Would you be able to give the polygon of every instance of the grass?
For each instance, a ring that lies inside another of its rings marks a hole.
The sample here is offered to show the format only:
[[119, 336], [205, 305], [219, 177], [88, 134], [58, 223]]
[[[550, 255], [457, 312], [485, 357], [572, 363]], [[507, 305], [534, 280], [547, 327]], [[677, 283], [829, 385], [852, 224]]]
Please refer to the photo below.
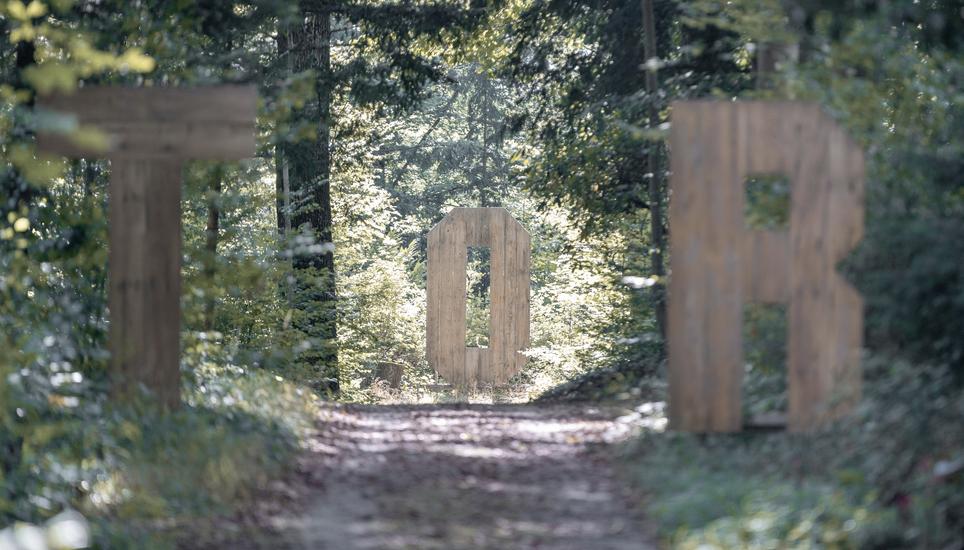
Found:
[[165, 414], [149, 408], [118, 408], [110, 411], [105, 421], [95, 429], [101, 445], [99, 456], [85, 458], [88, 489], [78, 503], [80, 510], [90, 521], [96, 547], [170, 548], [182, 541], [207, 534], [216, 519], [224, 519], [252, 502], [267, 483], [283, 474], [312, 425], [319, 405], [313, 393], [265, 371], [232, 367], [206, 367], [197, 370], [181, 410]]
[[770, 549], [777, 548], [959, 548], [964, 546], [964, 469], [951, 469], [964, 455], [964, 390], [955, 384], [947, 369], [871, 359], [865, 366], [865, 397], [860, 407], [844, 421], [811, 434], [768, 433], [706, 434], [648, 431], [625, 447], [624, 470], [628, 478], [645, 496], [647, 510], [667, 547], [704, 550], [734, 548]]
[[889, 527], [896, 524], [896, 511], [877, 506], [872, 490], [862, 487], [848, 487], [813, 474], [787, 475], [793, 466], [784, 453], [794, 446], [787, 435], [720, 436], [706, 437], [686, 434], [652, 433], [635, 442], [628, 458], [632, 478], [647, 494], [648, 512], [659, 527], [661, 536], [672, 548], [709, 550], [715, 548], [858, 548], [883, 544], [893, 539]]

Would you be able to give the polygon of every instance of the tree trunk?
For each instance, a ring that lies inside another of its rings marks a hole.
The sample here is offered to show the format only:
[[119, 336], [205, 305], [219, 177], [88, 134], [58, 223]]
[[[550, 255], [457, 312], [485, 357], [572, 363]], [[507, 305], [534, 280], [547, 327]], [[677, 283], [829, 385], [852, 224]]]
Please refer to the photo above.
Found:
[[756, 66], [756, 89], [775, 89], [777, 84], [778, 64], [794, 61], [798, 55], [798, 45], [794, 43], [773, 43], [764, 42], [757, 45]]
[[331, 104], [332, 99], [330, 41], [331, 37], [330, 15], [326, 14], [303, 13], [300, 25], [296, 25], [291, 34], [292, 70], [297, 73], [309, 70], [315, 71], [315, 94], [302, 110], [293, 113], [294, 120], [315, 120], [316, 138], [287, 144], [284, 148], [291, 194], [297, 206], [290, 213], [292, 231], [304, 240], [295, 246], [293, 261], [295, 280], [295, 307], [298, 311], [292, 325], [305, 334], [312, 346], [298, 358], [310, 371], [311, 382], [319, 391], [336, 392], [338, 387], [336, 339], [337, 325], [334, 259], [332, 241], [332, 216], [330, 182], [331, 159], [330, 144]]
[[488, 159], [490, 110], [489, 101], [489, 83], [487, 74], [481, 75], [482, 91], [482, 102], [479, 119], [481, 123], [483, 135], [482, 138], [481, 171], [478, 184], [480, 203], [481, 208], [490, 206], [487, 190], [488, 182], [487, 163]]
[[[287, 237], [286, 227], [290, 220], [287, 214], [289, 206], [290, 194], [289, 195], [287, 163], [283, 144], [279, 141], [275, 147], [276, 189], [276, 206], [277, 228], [280, 237]], [[290, 31], [286, 26], [278, 29], [276, 41], [278, 59], [283, 61], [287, 68], [284, 74], [286, 78], [291, 76], [292, 68], [291, 59], [292, 53], [290, 49]]]
[[[206, 234], [204, 268], [205, 281], [209, 289], [214, 289], [216, 284], [217, 258], [217, 248], [219, 240], [220, 214], [220, 207], [222, 187], [222, 183], [225, 173], [224, 166], [219, 164], [212, 170], [209, 182], [208, 215]], [[213, 331], [214, 325], [216, 298], [210, 290], [205, 297], [204, 331]]]
[[[756, 89], [761, 90], [773, 90], [778, 91], [780, 66], [789, 63], [794, 64], [799, 61], [801, 43], [784, 39], [773, 41], [763, 41], [757, 44], [755, 63]], [[784, 0], [782, 4], [788, 20], [787, 28], [794, 34], [803, 37], [813, 33], [807, 31], [807, 11], [792, 0]]]
[[[659, 146], [656, 142], [649, 144], [648, 161], [651, 176], [648, 187], [650, 218], [651, 246], [650, 261], [653, 274], [658, 280], [652, 287], [653, 299], [658, 329], [663, 341], [666, 342], [666, 327], [665, 274], [663, 254], [664, 246], [662, 208], [662, 174], [659, 155]], [[653, 5], [653, 0], [642, 0], [642, 12], [644, 40], [644, 55], [647, 62], [658, 57], [656, 41], [655, 20]], [[656, 70], [647, 67], [645, 81], [650, 103], [649, 110], [649, 127], [654, 130], [659, 124], [659, 116], [656, 102], [657, 86], [657, 77]]]
[[[32, 90], [32, 86], [28, 83], [24, 77], [27, 68], [36, 64], [36, 47], [33, 41], [21, 41], [16, 43], [15, 56], [15, 60], [16, 70], [13, 83], [15, 88], [23, 90]], [[32, 107], [35, 101], [32, 97], [27, 104]]]
[[82, 160], [84, 164], [83, 181], [84, 195], [89, 198], [93, 193], [94, 186], [97, 179], [99, 170], [98, 168], [97, 161], [91, 159]]

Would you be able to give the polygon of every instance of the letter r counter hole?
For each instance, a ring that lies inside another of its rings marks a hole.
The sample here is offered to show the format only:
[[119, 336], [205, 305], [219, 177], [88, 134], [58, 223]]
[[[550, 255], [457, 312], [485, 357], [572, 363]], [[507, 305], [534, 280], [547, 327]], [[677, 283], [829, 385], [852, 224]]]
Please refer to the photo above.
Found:
[[781, 174], [758, 174], [747, 177], [744, 188], [745, 192], [744, 222], [747, 229], [756, 230], [787, 230], [789, 226], [791, 195], [791, 186], [788, 178]]

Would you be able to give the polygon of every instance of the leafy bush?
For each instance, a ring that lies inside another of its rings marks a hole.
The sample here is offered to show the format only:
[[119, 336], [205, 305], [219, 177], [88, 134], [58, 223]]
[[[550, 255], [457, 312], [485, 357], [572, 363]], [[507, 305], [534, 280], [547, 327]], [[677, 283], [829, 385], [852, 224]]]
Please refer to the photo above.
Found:
[[630, 474], [647, 495], [648, 508], [660, 526], [660, 533], [676, 548], [763, 548], [786, 547], [827, 548], [950, 548], [964, 544], [964, 401], [964, 392], [953, 389], [948, 368], [912, 366], [898, 361], [875, 359], [868, 364], [866, 397], [855, 414], [833, 426], [812, 434], [758, 433], [711, 435], [648, 432], [628, 448], [627, 465]]
[[4, 455], [8, 463], [0, 500], [6, 505], [0, 524], [26, 518], [37, 523], [67, 507], [77, 509], [90, 519], [94, 542], [107, 547], [153, 542], [164, 546], [165, 532], [175, 528], [171, 536], [203, 528], [207, 518], [229, 513], [250, 500], [256, 490], [280, 473], [298, 447], [298, 440], [311, 426], [316, 411], [311, 392], [292, 385], [269, 373], [237, 367], [202, 368], [181, 410], [163, 414], [151, 405], [122, 407], [105, 405], [102, 395], [95, 405], [90, 394], [80, 407], [67, 411], [55, 405], [45, 412], [46, 424], [35, 419], [0, 432], [8, 448], [19, 443], [18, 452]]
[[648, 353], [639, 361], [623, 361], [613, 366], [590, 371], [551, 388], [539, 395], [535, 402], [629, 400], [627, 399], [660, 400], [665, 399], [665, 383], [652, 375], [662, 367], [658, 359], [662, 353], [662, 347], [657, 343], [653, 343], [648, 346]]
[[819, 102], [865, 147], [867, 164], [866, 183], [867, 206], [866, 235], [855, 255], [846, 262], [847, 271], [865, 298], [869, 348], [900, 353], [916, 362], [950, 365], [964, 379], [964, 249], [964, 178], [964, 101], [960, 93], [964, 79], [964, 59], [961, 41], [935, 31], [959, 29], [962, 21], [954, 2], [938, 1], [925, 3], [878, 4], [860, 16], [837, 15], [836, 9], [813, 10], [811, 34], [805, 36], [813, 48], [809, 60], [784, 75], [790, 95]]
[[873, 345], [902, 353], [915, 360], [938, 362], [953, 366], [959, 383], [964, 382], [964, 214], [959, 218], [890, 219], [873, 228], [850, 266], [866, 299], [868, 332]]

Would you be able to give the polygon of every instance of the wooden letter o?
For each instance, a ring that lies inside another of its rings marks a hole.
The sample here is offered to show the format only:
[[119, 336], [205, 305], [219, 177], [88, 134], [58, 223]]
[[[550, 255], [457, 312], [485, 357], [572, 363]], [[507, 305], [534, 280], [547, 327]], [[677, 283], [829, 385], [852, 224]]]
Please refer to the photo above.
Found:
[[[479, 383], [504, 384], [524, 366], [526, 356], [521, 353], [529, 344], [530, 235], [504, 208], [456, 208], [428, 233], [427, 320], [426, 332], [428, 361], [440, 376], [453, 385], [462, 387]], [[488, 348], [466, 347], [466, 267], [468, 246], [488, 246], [490, 250], [490, 331]]]

